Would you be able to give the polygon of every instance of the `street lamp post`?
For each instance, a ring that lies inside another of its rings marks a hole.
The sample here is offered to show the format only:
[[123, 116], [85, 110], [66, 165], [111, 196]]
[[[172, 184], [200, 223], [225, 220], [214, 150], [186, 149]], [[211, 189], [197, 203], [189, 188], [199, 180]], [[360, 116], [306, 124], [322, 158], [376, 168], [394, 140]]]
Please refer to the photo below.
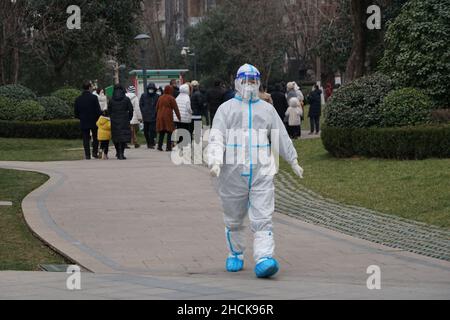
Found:
[[124, 83], [124, 81], [126, 77], [125, 74], [126, 69], [126, 65], [123, 64], [119, 66], [119, 83], [125, 84]]
[[143, 91], [144, 93], [147, 87], [147, 74], [145, 64], [145, 59], [146, 53], [145, 46], [146, 40], [149, 40], [150, 38], [151, 37], [145, 34], [139, 34], [139, 35], [134, 38], [134, 39], [140, 43], [140, 47], [142, 63], [143, 75]]
[[195, 80], [198, 80], [197, 75], [197, 57], [195, 53], [193, 53], [194, 61], [194, 74]]
[[192, 51], [190, 47], [183, 47], [181, 53], [182, 56], [186, 58], [188, 57], [186, 56], [192, 56], [194, 60], [193, 62], [194, 66], [194, 76], [195, 80], [199, 80], [197, 78], [197, 58], [196, 53]]

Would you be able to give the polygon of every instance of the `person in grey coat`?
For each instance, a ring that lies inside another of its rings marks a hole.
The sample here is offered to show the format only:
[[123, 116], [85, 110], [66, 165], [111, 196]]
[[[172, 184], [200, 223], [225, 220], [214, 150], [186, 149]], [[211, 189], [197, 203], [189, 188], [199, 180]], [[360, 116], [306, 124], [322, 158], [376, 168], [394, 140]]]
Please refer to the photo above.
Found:
[[111, 121], [111, 128], [112, 138], [117, 152], [116, 157], [120, 160], [126, 160], [124, 153], [126, 144], [131, 142], [130, 122], [133, 117], [134, 109], [133, 111], [133, 106], [130, 100], [126, 95], [125, 89], [119, 84], [114, 86], [113, 96], [108, 105], [108, 111]]

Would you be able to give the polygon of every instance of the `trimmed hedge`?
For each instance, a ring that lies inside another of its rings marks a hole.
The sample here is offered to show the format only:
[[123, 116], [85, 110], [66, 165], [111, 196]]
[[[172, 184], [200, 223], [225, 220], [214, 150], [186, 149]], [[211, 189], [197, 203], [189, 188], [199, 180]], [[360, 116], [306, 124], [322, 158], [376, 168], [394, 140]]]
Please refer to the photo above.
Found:
[[14, 120], [14, 115], [16, 102], [13, 100], [9, 98], [2, 96], [0, 96], [0, 120]]
[[448, 34], [450, 34], [450, 0], [410, 0], [403, 7], [399, 15], [389, 23], [384, 39], [385, 45], [384, 56], [381, 62], [381, 70], [390, 75], [395, 82], [407, 86], [423, 89], [434, 101], [436, 107], [441, 108], [449, 106], [450, 102], [450, 55]]
[[48, 97], [42, 97], [38, 98], [38, 102], [45, 108], [45, 120], [66, 119], [71, 119], [74, 117], [74, 113], [73, 109], [68, 106], [64, 101], [54, 96]]
[[413, 126], [415, 125], [429, 123], [431, 118], [432, 101], [425, 93], [418, 89], [412, 88], [403, 88], [401, 89], [393, 90], [386, 96], [380, 106], [381, 116], [381, 127], [394, 127]]
[[6, 85], [0, 87], [0, 96], [3, 96], [17, 101], [28, 100], [36, 100], [36, 95], [29, 89], [23, 86], [19, 85]]
[[7, 138], [24, 138], [47, 139], [77, 139], [81, 138], [81, 132], [78, 120], [53, 120], [49, 121], [30, 122], [8, 121], [0, 121], [0, 137]]
[[44, 119], [45, 114], [45, 110], [43, 106], [34, 100], [30, 100], [16, 101], [6, 97], [0, 96], [0, 120], [23, 121], [39, 121]]
[[16, 104], [13, 112], [13, 116], [12, 120], [21, 121], [39, 121], [44, 119], [45, 115], [45, 110], [43, 106], [37, 102], [33, 100], [25, 100]]
[[336, 157], [345, 157], [360, 156], [393, 159], [422, 159], [434, 157], [437, 158], [450, 158], [450, 125], [443, 125], [439, 126], [424, 126], [393, 128], [344, 128], [324, 127], [322, 131], [322, 139], [325, 149], [331, 154]]
[[81, 91], [76, 89], [70, 88], [65, 88], [57, 90], [53, 94], [52, 92], [52, 96], [56, 97], [62, 100], [71, 108], [73, 108], [75, 104], [75, 100], [81, 95]]
[[390, 78], [380, 73], [376, 73], [371, 75], [360, 78], [343, 86], [335, 92], [327, 105], [325, 109], [325, 124], [334, 127], [363, 128], [367, 128], [373, 126], [379, 126], [381, 121], [381, 114], [380, 105], [384, 98], [394, 88], [394, 84]]

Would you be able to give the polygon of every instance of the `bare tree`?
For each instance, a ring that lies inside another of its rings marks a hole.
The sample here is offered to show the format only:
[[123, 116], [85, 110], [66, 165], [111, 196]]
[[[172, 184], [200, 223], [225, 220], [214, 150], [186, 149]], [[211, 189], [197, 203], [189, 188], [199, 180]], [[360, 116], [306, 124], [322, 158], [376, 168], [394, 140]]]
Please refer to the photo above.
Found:
[[327, 1], [309, 0], [305, 0], [299, 1], [283, 0], [282, 4], [284, 8], [286, 31], [288, 32], [289, 56], [293, 56], [296, 60], [303, 64], [304, 67], [309, 66], [311, 67], [315, 65], [316, 73], [316, 80], [320, 80], [321, 72], [321, 58], [320, 53], [315, 49], [318, 47], [320, 30], [322, 25], [334, 25], [338, 19], [337, 13], [337, 9], [342, 0], [331, 0]]
[[[262, 81], [266, 84], [270, 78], [274, 64], [282, 59], [287, 43], [286, 34], [283, 27], [283, 11], [278, 1], [270, 0], [250, 1], [244, 2], [237, 0], [227, 0], [222, 4], [229, 7], [229, 21], [233, 24], [229, 31], [234, 44], [223, 45], [224, 53], [231, 56], [236, 57], [243, 62], [254, 63], [260, 70], [263, 77]], [[256, 18], [248, 20], [250, 16]]]
[[353, 37], [354, 37], [352, 50], [351, 55], [347, 63], [346, 74], [346, 79], [350, 81], [362, 76], [365, 70], [365, 65], [367, 45], [365, 25], [365, 17], [367, 6], [367, 0], [351, 0], [351, 16], [353, 32]]
[[[170, 59], [171, 51], [175, 45], [176, 41], [178, 27], [177, 23], [183, 18], [186, 18], [182, 12], [185, 9], [183, 0], [142, 0], [142, 7], [143, 9], [141, 18], [142, 20], [142, 28], [150, 37], [149, 51], [150, 55], [149, 59], [152, 65], [158, 68], [167, 68], [171, 63]], [[178, 2], [178, 6], [174, 5]]]
[[25, 9], [26, 5], [26, 1], [22, 0], [18, 0], [14, 1], [10, 0], [4, 0], [0, 2], [0, 84], [17, 83], [19, 78], [20, 60], [20, 51], [29, 38], [28, 31], [25, 26], [25, 23], [27, 11]]
[[307, 0], [309, 1], [297, 1], [293, 2], [289, 0], [283, 0], [283, 4], [287, 20], [285, 26], [289, 36], [289, 45], [290, 53], [294, 56], [297, 61], [310, 62], [315, 58], [311, 55], [312, 49], [315, 45], [318, 33], [316, 26], [316, 17], [318, 13], [315, 1]]

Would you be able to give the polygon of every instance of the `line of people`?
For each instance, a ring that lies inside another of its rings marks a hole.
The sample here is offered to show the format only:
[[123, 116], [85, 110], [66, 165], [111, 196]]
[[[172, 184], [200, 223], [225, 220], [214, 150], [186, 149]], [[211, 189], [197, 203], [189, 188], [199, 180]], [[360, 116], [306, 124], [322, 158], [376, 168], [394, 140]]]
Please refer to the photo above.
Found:
[[[192, 133], [194, 125], [193, 121], [203, 121], [203, 116], [209, 121], [205, 96], [200, 91], [200, 84], [195, 81], [189, 84], [185, 84], [178, 88], [175, 81], [165, 87], [164, 92], [160, 92], [155, 83], [149, 83], [144, 93], [138, 99], [135, 86], [129, 86], [126, 90], [119, 84], [114, 87], [112, 98], [108, 101], [103, 89], [95, 89], [90, 81], [86, 81], [83, 85], [83, 92], [75, 101], [75, 117], [79, 119], [86, 159], [96, 158], [109, 159], [109, 144], [112, 139], [115, 147], [117, 160], [125, 160], [125, 150], [130, 142], [136, 148], [140, 147], [138, 140], [138, 132], [142, 129], [149, 149], [157, 149], [162, 152], [163, 145], [166, 140], [166, 151], [172, 151], [172, 133], [177, 129], [185, 129]], [[159, 137], [157, 142], [157, 132]]]
[[[142, 120], [142, 116], [134, 87], [129, 87], [128, 92], [119, 84], [114, 87], [113, 95], [108, 103], [103, 89], [99, 88], [94, 92], [93, 84], [89, 81], [85, 81], [83, 85], [83, 93], [75, 100], [74, 113], [76, 118], [80, 119], [80, 128], [82, 132], [85, 155], [85, 159], [90, 160], [92, 157], [98, 159], [108, 159], [110, 141], [112, 138], [116, 151], [116, 157], [120, 160], [126, 160], [125, 151], [128, 143], [132, 142], [138, 147], [136, 130]], [[101, 155], [99, 152], [99, 144], [101, 149]], [[91, 151], [91, 139], [92, 141], [92, 154]]]
[[[130, 142], [136, 148], [141, 147], [137, 139], [139, 130], [143, 130], [146, 142], [148, 148], [163, 151], [163, 145], [166, 140], [166, 151], [171, 151], [173, 146], [172, 135], [176, 129], [186, 129], [192, 136], [195, 122], [205, 120], [207, 126], [212, 125], [217, 110], [224, 103], [235, 97], [235, 91], [231, 86], [227, 86], [221, 81], [216, 81], [213, 87], [206, 91], [201, 90], [200, 83], [196, 81], [184, 84], [178, 88], [176, 80], [172, 80], [169, 85], [165, 87], [163, 92], [153, 83], [149, 83], [144, 93], [138, 99], [135, 86], [129, 86], [126, 91], [120, 84], [115, 86], [112, 98], [108, 101], [103, 89], [99, 88], [94, 90], [92, 83], [88, 81], [83, 84], [83, 92], [75, 104], [75, 115], [80, 121], [80, 126], [82, 133], [86, 159], [97, 158], [108, 159], [110, 141], [112, 138], [116, 151], [116, 157], [121, 160], [125, 160], [125, 150]], [[267, 93], [264, 87], [260, 87], [259, 98], [273, 105], [285, 125], [290, 137], [295, 140], [301, 136], [301, 128], [305, 115], [305, 98], [299, 86], [294, 82], [289, 82], [284, 90], [283, 85], [277, 84], [271, 94]], [[316, 85], [307, 99], [310, 105], [309, 114], [311, 129], [310, 135], [320, 133], [321, 100], [322, 90]], [[92, 137], [92, 155], [90, 150]], [[178, 142], [183, 141], [179, 137]]]

